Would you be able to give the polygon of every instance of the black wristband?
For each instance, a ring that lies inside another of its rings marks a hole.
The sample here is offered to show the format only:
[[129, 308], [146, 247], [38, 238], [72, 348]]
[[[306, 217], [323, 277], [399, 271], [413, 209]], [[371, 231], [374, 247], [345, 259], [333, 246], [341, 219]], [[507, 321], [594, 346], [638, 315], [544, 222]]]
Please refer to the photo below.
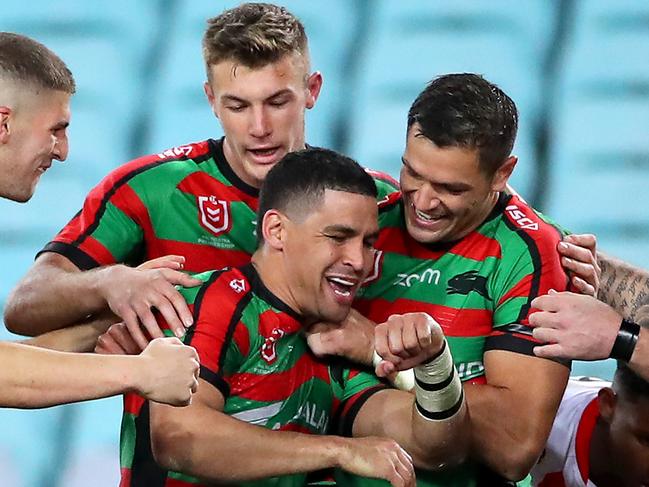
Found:
[[614, 359], [623, 361], [628, 363], [630, 361], [634, 351], [639, 337], [640, 329], [639, 325], [631, 321], [623, 319], [618, 332], [609, 357]]

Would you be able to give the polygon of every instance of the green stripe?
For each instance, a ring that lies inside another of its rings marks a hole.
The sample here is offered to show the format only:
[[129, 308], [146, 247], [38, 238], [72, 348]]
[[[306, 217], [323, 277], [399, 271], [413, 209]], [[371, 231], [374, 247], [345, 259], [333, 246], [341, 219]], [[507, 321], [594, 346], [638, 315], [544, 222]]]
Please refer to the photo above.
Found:
[[109, 249], [116, 262], [123, 262], [128, 261], [135, 257], [133, 253], [138, 249], [143, 237], [143, 232], [140, 226], [111, 202], [106, 203], [106, 210], [97, 227], [92, 236], [108, 249]]

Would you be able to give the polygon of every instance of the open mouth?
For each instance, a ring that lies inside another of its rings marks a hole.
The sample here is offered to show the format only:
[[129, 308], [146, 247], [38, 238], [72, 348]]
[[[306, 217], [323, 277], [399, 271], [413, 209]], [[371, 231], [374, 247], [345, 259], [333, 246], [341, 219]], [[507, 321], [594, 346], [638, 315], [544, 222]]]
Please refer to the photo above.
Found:
[[449, 218], [444, 214], [431, 215], [427, 213], [421, 211], [417, 209], [413, 206], [414, 215], [418, 223], [424, 226], [428, 226], [435, 225]]
[[273, 147], [267, 147], [251, 149], [248, 149], [248, 151], [252, 156], [256, 162], [261, 163], [269, 163], [276, 162], [277, 156], [280, 150], [280, 146], [275, 146]]
[[330, 276], [325, 278], [326, 279], [334, 294], [342, 300], [349, 300], [353, 299], [358, 282], [358, 281], [354, 279], [346, 278], [335, 276]]

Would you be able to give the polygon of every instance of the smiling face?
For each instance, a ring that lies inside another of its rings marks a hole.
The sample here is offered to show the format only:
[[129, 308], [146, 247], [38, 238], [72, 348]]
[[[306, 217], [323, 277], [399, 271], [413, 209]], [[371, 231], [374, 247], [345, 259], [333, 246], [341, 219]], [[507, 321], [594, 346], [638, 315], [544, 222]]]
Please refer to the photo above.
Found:
[[0, 107], [0, 115], [2, 122], [0, 128], [0, 196], [23, 203], [31, 199], [41, 175], [52, 165], [53, 160], [65, 161], [68, 151], [67, 127], [70, 120], [69, 100], [71, 95], [62, 91], [48, 90], [40, 90], [40, 92], [21, 95], [14, 108]]
[[409, 233], [414, 239], [422, 243], [450, 242], [462, 238], [479, 226], [495, 205], [499, 192], [504, 190], [509, 176], [515, 164], [515, 158], [509, 158], [491, 177], [480, 167], [478, 150], [452, 146], [448, 147], [439, 147], [421, 134], [416, 123], [409, 131], [400, 178], [400, 183], [404, 202], [406, 226]]
[[282, 266], [285, 283], [285, 297], [287, 303], [303, 316], [307, 322], [326, 321], [335, 323], [343, 320], [348, 314], [357, 290], [367, 275], [373, 262], [374, 245], [378, 232], [376, 199], [370, 196], [341, 191], [326, 189], [318, 207], [305, 211], [306, 215], [282, 216]]
[[259, 68], [249, 68], [233, 60], [222, 61], [210, 67], [211, 82], [205, 84], [205, 90], [215, 115], [219, 118], [225, 134], [224, 153], [233, 170], [245, 182], [255, 187], [260, 187], [268, 171], [287, 153], [304, 148], [304, 124], [305, 110], [314, 107], [323, 80], [318, 72], [308, 76], [308, 60], [298, 52], [286, 55], [278, 61]]

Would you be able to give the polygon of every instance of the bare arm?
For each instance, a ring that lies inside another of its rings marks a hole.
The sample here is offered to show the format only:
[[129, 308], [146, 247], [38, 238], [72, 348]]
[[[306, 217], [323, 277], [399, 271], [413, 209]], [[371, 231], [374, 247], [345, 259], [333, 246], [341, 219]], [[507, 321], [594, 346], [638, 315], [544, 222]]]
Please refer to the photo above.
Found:
[[65, 352], [92, 352], [96, 347], [98, 338], [108, 330], [111, 325], [115, 322], [116, 317], [112, 316], [109, 318], [99, 318], [88, 322], [49, 332], [30, 339], [21, 340], [21, 343], [38, 347]]
[[152, 337], [163, 337], [151, 309], [158, 309], [178, 336], [182, 336], [185, 327], [191, 324], [192, 318], [184, 299], [173, 286], [177, 284], [190, 287], [201, 283], [168, 265], [150, 267], [146, 266], [135, 269], [121, 264], [103, 267], [87, 271], [80, 271], [72, 262], [62, 255], [49, 252], [41, 255], [7, 299], [4, 315], [5, 322], [9, 330], [15, 333], [32, 336], [68, 326], [86, 319], [90, 316], [110, 310], [124, 320], [137, 343], [144, 349], [148, 341], [141, 329], [141, 324]]
[[308, 472], [331, 467], [338, 467], [358, 475], [384, 478], [394, 485], [414, 485], [414, 472], [407, 456], [393, 441], [380, 438], [353, 439], [334, 436], [322, 436], [284, 431], [275, 431], [246, 423], [223, 413], [224, 399], [221, 393], [210, 384], [201, 380], [199, 390], [190, 406], [182, 409], [174, 409], [158, 404], [150, 404], [152, 449], [155, 459], [163, 468], [184, 473], [212, 482], [235, 482]]
[[598, 252], [598, 262], [602, 271], [600, 288], [597, 298], [613, 307], [617, 311], [627, 318], [635, 321], [639, 321], [638, 312], [642, 306], [649, 305], [649, 272], [617, 259]]
[[99, 398], [133, 391], [153, 399], [176, 405], [186, 405], [196, 387], [198, 364], [196, 352], [191, 348], [182, 345], [178, 339], [156, 339], [140, 356], [107, 356], [91, 354], [77, 354], [53, 351], [16, 343], [0, 343], [0, 354], [3, 364], [0, 368], [0, 407], [35, 408]]
[[506, 351], [494, 350], [485, 353], [484, 360], [487, 384], [465, 384], [465, 393], [470, 415], [472, 440], [471, 451], [474, 458], [509, 480], [520, 480], [529, 472], [544, 448], [569, 375], [567, 367], [551, 361]]

